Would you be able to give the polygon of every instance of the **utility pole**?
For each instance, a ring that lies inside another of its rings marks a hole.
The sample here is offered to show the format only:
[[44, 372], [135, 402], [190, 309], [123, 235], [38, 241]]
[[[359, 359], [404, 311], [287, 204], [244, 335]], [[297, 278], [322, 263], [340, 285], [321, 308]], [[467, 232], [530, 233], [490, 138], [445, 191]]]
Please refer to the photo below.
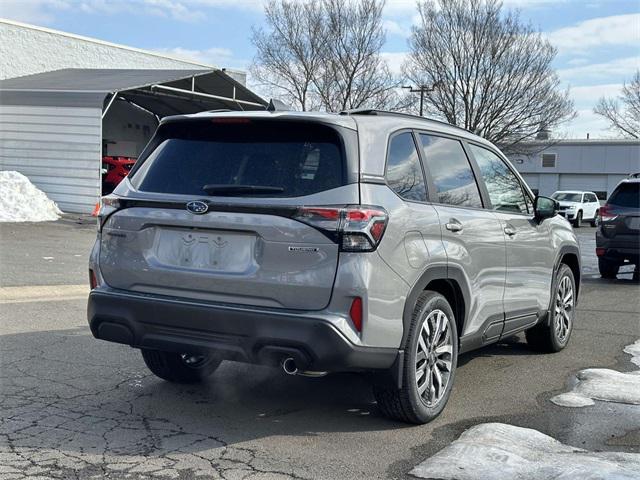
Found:
[[419, 115], [423, 117], [424, 94], [435, 90], [435, 88], [440, 84], [437, 82], [430, 86], [428, 85], [420, 85], [416, 87], [410, 86], [402, 86], [403, 89], [408, 89], [410, 93], [420, 93], [420, 100]]

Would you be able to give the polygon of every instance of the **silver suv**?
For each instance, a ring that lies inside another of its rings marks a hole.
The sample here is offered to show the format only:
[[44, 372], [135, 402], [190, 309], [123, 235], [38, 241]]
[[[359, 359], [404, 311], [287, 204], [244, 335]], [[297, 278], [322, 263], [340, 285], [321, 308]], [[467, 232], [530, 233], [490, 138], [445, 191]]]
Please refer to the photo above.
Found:
[[392, 418], [415, 423], [429, 422], [443, 410], [453, 386], [458, 355], [524, 331], [532, 348], [557, 352], [566, 346], [573, 328], [580, 278], [580, 252], [569, 222], [557, 215], [557, 201], [534, 196], [507, 159], [490, 143], [462, 129], [433, 120], [378, 111], [352, 111], [335, 114], [264, 111], [209, 113], [165, 118], [129, 175], [101, 205], [98, 237], [91, 256], [88, 319], [94, 337], [139, 348], [150, 371], [167, 381], [196, 382], [206, 378], [225, 360], [280, 366], [288, 374], [320, 376], [330, 372], [358, 371], [369, 375], [380, 410]]

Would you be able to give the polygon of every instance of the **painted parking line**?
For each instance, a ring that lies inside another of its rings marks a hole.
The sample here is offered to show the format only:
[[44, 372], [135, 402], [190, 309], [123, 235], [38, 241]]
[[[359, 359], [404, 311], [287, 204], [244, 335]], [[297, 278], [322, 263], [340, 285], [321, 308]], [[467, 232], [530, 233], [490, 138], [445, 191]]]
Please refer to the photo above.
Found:
[[85, 284], [80, 285], [53, 285], [31, 286], [16, 286], [0, 287], [0, 304], [39, 302], [86, 299], [89, 293], [89, 286]]

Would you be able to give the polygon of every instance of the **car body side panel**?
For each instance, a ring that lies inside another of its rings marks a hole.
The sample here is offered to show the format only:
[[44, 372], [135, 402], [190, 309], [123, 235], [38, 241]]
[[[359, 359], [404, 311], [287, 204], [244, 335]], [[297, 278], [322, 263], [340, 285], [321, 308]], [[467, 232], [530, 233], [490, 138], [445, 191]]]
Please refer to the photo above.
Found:
[[378, 248], [379, 254], [409, 285], [413, 285], [429, 264], [436, 262], [446, 262], [446, 255], [442, 241], [442, 237], [438, 215], [434, 207], [428, 203], [407, 202], [400, 198], [386, 185], [377, 185], [362, 183], [361, 188], [362, 201], [366, 204], [374, 204], [384, 206], [389, 215], [389, 222], [382, 241]]
[[470, 288], [470, 302], [467, 306], [467, 320], [460, 335], [469, 335], [482, 330], [490, 340], [500, 335], [504, 311], [503, 300], [506, 270], [505, 238], [500, 223], [492, 211], [457, 207], [436, 204], [436, 209], [443, 225], [451, 223], [461, 225], [462, 231], [450, 231], [443, 227], [442, 234], [448, 265], [462, 271]]
[[550, 293], [549, 287], [553, 277], [553, 270], [556, 251], [550, 233], [550, 226], [553, 221], [546, 220], [540, 223], [529, 215], [496, 211], [495, 215], [501, 222], [503, 229], [507, 227], [514, 231], [514, 235], [505, 235], [507, 258], [507, 270], [504, 299], [505, 313], [507, 320], [521, 317], [525, 321], [535, 322], [540, 313], [546, 311], [549, 303]]

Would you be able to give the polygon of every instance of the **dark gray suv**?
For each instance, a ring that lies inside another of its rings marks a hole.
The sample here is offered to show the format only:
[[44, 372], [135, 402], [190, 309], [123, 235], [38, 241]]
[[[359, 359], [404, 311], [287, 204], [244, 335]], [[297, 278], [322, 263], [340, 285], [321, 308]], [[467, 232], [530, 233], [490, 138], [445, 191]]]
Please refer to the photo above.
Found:
[[128, 177], [110, 195], [102, 199], [97, 240], [90, 259], [91, 290], [87, 312], [94, 337], [139, 348], [150, 371], [165, 380], [190, 383], [206, 378], [224, 359], [279, 366], [288, 374], [320, 376], [330, 372], [357, 371], [369, 375], [380, 410], [392, 418], [415, 423], [429, 422], [443, 410], [453, 385], [458, 355], [524, 331], [533, 348], [553, 352], [565, 348], [572, 331], [580, 281], [580, 253], [571, 225], [558, 215], [555, 200], [534, 196], [496, 146], [460, 128], [419, 117], [376, 111], [352, 111], [339, 114], [283, 112], [209, 113], [165, 118]]
[[610, 279], [616, 278], [620, 268], [625, 265], [635, 265], [634, 277], [638, 277], [640, 254], [640, 174], [634, 174], [617, 185], [604, 206], [600, 210], [601, 226], [596, 232], [596, 253], [598, 257], [598, 266], [602, 277]]

